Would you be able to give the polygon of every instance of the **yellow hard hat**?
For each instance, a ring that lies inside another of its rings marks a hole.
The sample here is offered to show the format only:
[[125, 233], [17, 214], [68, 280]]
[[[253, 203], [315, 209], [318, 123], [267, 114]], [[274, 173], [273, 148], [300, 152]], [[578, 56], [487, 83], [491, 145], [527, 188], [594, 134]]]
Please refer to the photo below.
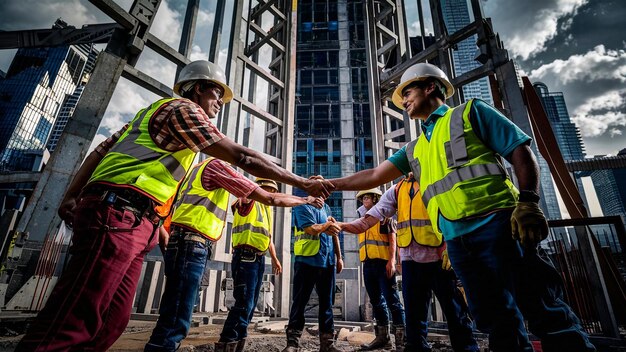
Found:
[[257, 177], [256, 179], [256, 183], [260, 186], [262, 186], [269, 187], [274, 189], [278, 192], [279, 191], [278, 184], [273, 180], [266, 178]]
[[454, 88], [446, 74], [441, 69], [434, 65], [427, 63], [419, 63], [410, 67], [404, 72], [398, 85], [392, 95], [392, 101], [397, 107], [404, 110], [404, 106], [402, 105], [403, 99], [402, 94], [404, 89], [413, 82], [426, 80], [431, 77], [438, 80], [438, 81], [445, 86], [445, 97], [446, 99], [450, 97], [454, 94]]
[[178, 79], [173, 88], [174, 93], [182, 96], [181, 87], [187, 82], [199, 80], [206, 80], [218, 85], [221, 86], [224, 91], [222, 99], [225, 104], [231, 101], [233, 97], [232, 89], [228, 86], [225, 74], [221, 67], [211, 62], [204, 60], [198, 60], [189, 63], [180, 72]]
[[360, 200], [364, 195], [369, 194], [373, 194], [379, 196], [379, 197], [382, 196], [382, 191], [378, 188], [371, 188], [373, 189], [363, 190], [358, 192], [356, 196], [356, 198]]

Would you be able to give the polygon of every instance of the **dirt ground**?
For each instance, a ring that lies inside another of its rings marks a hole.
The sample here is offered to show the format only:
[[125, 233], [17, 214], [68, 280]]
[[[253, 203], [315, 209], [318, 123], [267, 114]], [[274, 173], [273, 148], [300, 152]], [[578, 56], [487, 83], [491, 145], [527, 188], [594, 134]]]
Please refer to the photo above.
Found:
[[[283, 327], [286, 321], [275, 321], [270, 323], [252, 324], [249, 328], [249, 334], [245, 351], [255, 351], [279, 352], [287, 345]], [[131, 320], [125, 332], [109, 351], [130, 352], [142, 351], [145, 344], [148, 340], [155, 322], [150, 322]], [[210, 352], [214, 351], [213, 345], [219, 338], [222, 326], [214, 324], [201, 325], [192, 327], [188, 336], [183, 342], [179, 351], [184, 352]], [[345, 329], [340, 332], [336, 345], [344, 351], [358, 351], [361, 344], [371, 341], [374, 337], [373, 332], [361, 331], [348, 331], [351, 329]], [[313, 326], [310, 332], [303, 332], [300, 351], [305, 352], [319, 351], [319, 339]], [[447, 336], [432, 334], [429, 338], [433, 344], [433, 352], [452, 352]], [[7, 351], [13, 351], [17, 342], [21, 339], [21, 335], [0, 338], [0, 352]]]

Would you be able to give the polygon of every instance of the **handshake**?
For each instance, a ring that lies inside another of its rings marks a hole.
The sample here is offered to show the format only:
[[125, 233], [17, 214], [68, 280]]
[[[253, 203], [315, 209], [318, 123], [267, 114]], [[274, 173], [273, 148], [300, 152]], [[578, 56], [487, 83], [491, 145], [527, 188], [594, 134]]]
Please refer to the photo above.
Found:
[[324, 228], [323, 232], [327, 234], [327, 235], [336, 236], [342, 231], [341, 223], [336, 221], [332, 216], [329, 216], [326, 223], [324, 224]]

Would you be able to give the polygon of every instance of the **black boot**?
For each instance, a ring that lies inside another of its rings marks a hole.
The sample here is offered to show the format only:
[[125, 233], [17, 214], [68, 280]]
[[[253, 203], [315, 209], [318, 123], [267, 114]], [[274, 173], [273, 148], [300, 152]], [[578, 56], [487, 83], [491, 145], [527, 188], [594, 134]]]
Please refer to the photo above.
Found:
[[215, 352], [235, 352], [237, 347], [237, 341], [234, 341], [230, 342], [215, 342], [215, 349], [214, 347]]
[[284, 352], [298, 352], [299, 350], [299, 340], [301, 336], [302, 332], [303, 331], [292, 329], [288, 329], [286, 330], [287, 340], [287, 346], [281, 351]]
[[382, 326], [375, 326], [375, 339], [371, 342], [369, 344], [365, 344], [361, 345], [361, 350], [369, 350], [380, 349], [382, 348], [386, 350], [391, 350], [391, 342], [389, 333], [389, 329], [387, 325]]
[[238, 341], [237, 340], [237, 345], [235, 351], [236, 352], [243, 352], [246, 343], [246, 339], [245, 338]]
[[394, 326], [393, 329], [394, 329], [395, 345], [395, 351], [398, 352], [402, 352], [404, 351], [405, 339], [405, 330], [404, 326]]

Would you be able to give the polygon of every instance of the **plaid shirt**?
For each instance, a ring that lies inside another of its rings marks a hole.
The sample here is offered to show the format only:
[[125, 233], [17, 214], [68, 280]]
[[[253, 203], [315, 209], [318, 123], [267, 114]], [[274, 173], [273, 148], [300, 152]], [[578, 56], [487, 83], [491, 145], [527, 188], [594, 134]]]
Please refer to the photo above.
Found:
[[[150, 136], [158, 147], [168, 151], [176, 151], [187, 148], [197, 153], [201, 151], [225, 137], [210, 120], [209, 118], [199, 105], [187, 99], [176, 99], [162, 106], [152, 118], [149, 127]], [[104, 156], [119, 139], [129, 126], [127, 123], [123, 128], [96, 147], [95, 151], [101, 155]]]

